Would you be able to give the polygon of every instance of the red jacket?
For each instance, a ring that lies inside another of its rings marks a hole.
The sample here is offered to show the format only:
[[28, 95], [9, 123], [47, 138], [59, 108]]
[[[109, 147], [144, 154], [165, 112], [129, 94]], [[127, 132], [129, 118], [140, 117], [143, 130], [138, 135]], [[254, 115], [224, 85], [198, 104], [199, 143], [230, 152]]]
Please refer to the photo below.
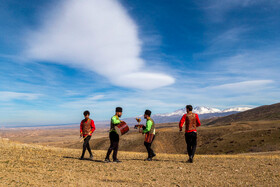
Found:
[[[181, 131], [186, 120], [186, 114], [184, 114], [181, 119], [179, 123], [179, 127]], [[195, 114], [197, 125], [196, 124], [197, 127], [201, 126], [201, 123], [197, 114]], [[185, 130], [185, 132], [196, 132], [196, 130]]]
[[[91, 136], [94, 131], [95, 131], [95, 125], [93, 120], [91, 120], [91, 131], [92, 133], [90, 134], [87, 135], [90, 136]], [[81, 121], [80, 126], [80, 133], [83, 133], [83, 124], [85, 121], [85, 119]], [[83, 136], [86, 136], [86, 134], [83, 134]]]

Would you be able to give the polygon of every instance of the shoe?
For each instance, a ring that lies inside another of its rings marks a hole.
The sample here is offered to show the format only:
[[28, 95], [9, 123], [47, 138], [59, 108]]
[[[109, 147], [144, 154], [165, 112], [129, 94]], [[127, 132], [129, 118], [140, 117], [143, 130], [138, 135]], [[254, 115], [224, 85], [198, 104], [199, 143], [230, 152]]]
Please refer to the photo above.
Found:
[[79, 160], [84, 160], [84, 158], [82, 157], [80, 157]]
[[92, 160], [93, 160], [93, 155], [91, 155], [89, 159]]
[[107, 163], [111, 162], [110, 159], [106, 159], [103, 161]]
[[123, 162], [117, 159], [112, 162], [116, 163], [120, 163]]
[[150, 158], [152, 158], [156, 156], [156, 154], [153, 154], [153, 156], [152, 154]]
[[189, 163], [193, 163], [193, 158], [191, 156], [188, 161]]
[[145, 161], [152, 161], [152, 158], [147, 158], [145, 159], [143, 160]]

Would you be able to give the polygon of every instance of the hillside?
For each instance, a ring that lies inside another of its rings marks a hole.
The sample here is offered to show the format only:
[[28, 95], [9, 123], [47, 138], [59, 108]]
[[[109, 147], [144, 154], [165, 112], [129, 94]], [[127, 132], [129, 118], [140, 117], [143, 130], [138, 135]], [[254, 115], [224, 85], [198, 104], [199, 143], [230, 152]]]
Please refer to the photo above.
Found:
[[33, 145], [19, 144], [0, 139], [0, 186], [141, 186], [145, 185], [152, 186], [204, 186], [208, 185], [213, 186], [228, 186], [263, 185], [267, 186], [272, 185], [278, 185], [280, 182], [280, 158], [279, 153], [272, 153], [241, 155], [218, 155], [220, 156], [197, 155], [193, 164], [186, 163], [186, 155], [178, 155], [158, 154], [155, 161], [151, 162], [144, 162], [143, 159], [146, 155], [142, 153], [126, 152], [120, 152], [119, 157], [123, 162], [119, 164], [107, 163], [102, 163], [105, 151], [94, 151], [94, 161], [87, 160], [81, 161], [77, 158], [80, 156], [80, 150], [56, 148]]
[[[280, 151], [280, 120], [274, 121], [258, 121], [236, 122], [230, 125], [218, 126], [206, 126], [204, 125], [198, 128], [198, 144], [197, 153], [202, 154], [233, 154], [255, 152]], [[0, 137], [7, 138], [14, 141], [25, 143], [68, 148], [81, 149], [82, 145], [79, 141], [79, 126], [75, 129], [24, 129], [6, 130], [0, 131]], [[186, 151], [186, 146], [183, 132], [178, 132], [178, 123], [169, 123], [165, 124], [157, 124], [156, 129], [156, 137], [153, 146], [157, 153], [184, 154]], [[124, 151], [141, 152], [147, 152], [143, 144], [144, 136], [138, 133], [135, 129], [131, 128], [128, 134], [121, 137], [120, 142], [120, 150]], [[94, 133], [93, 137], [90, 142], [91, 145], [94, 150], [107, 150], [109, 146], [108, 129], [97, 129]]]
[[262, 120], [260, 121], [269, 120], [280, 120], [280, 103], [275, 104], [271, 105], [266, 105], [249, 110], [235, 114], [219, 118], [208, 123], [205, 125], [225, 125], [229, 124], [233, 122], [250, 121], [257, 121]]
[[[198, 129], [198, 143], [197, 154], [232, 154], [254, 152], [280, 151], [280, 121], [259, 121], [257, 122], [247, 122], [237, 123], [227, 126], [203, 126]], [[186, 153], [186, 146], [183, 132], [179, 132], [178, 129], [177, 124], [171, 123], [166, 125], [162, 124], [158, 125], [163, 127], [157, 129], [156, 137], [153, 146], [156, 152], [161, 153], [178, 154], [182, 154]], [[143, 147], [144, 136], [135, 130], [131, 130], [131, 132], [121, 137], [120, 144], [120, 150], [127, 151], [142, 152], [146, 152], [144, 145]], [[101, 150], [106, 150], [109, 145], [109, 140], [107, 136], [103, 138], [96, 138], [91, 141], [91, 145], [94, 149]], [[62, 145], [64, 147], [81, 149], [81, 143], [77, 142], [72, 144]]]

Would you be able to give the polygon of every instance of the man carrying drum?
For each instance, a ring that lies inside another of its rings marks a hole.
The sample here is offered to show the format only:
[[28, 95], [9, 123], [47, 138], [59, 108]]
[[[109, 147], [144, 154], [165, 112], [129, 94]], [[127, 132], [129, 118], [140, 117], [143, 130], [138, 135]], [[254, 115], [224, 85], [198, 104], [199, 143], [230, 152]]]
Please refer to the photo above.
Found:
[[110, 162], [110, 161], [109, 157], [112, 151], [114, 151], [113, 154], [113, 162], [120, 163], [118, 162], [122, 162], [117, 159], [117, 155], [119, 143], [119, 136], [115, 129], [115, 125], [116, 126], [122, 122], [119, 118], [122, 116], [122, 108], [120, 107], [116, 107], [116, 111], [115, 115], [111, 118], [111, 125], [109, 134], [110, 142], [110, 146], [107, 152], [106, 159], [105, 157], [105, 162]]
[[84, 157], [86, 149], [87, 149], [90, 155], [90, 159], [93, 159], [93, 154], [92, 154], [89, 142], [91, 138], [92, 134], [95, 130], [95, 125], [93, 120], [89, 118], [90, 112], [88, 111], [84, 111], [84, 115], [85, 119], [82, 120], [80, 126], [80, 136], [84, 138], [83, 148], [82, 155], [80, 158], [82, 161], [84, 158]]
[[195, 154], [197, 143], [197, 132], [196, 128], [200, 126], [201, 124], [198, 115], [194, 113], [192, 113], [193, 108], [192, 105], [187, 105], [186, 108], [187, 114], [184, 114], [181, 119], [179, 123], [179, 128], [181, 132], [184, 124], [185, 124], [185, 140], [187, 144], [187, 150], [189, 157], [189, 158], [188, 162], [192, 163]]
[[145, 134], [145, 139], [144, 144], [146, 148], [148, 153], [148, 158], [144, 160], [146, 161], [152, 161], [152, 158], [156, 156], [156, 155], [152, 149], [151, 146], [153, 141], [155, 137], [155, 124], [153, 120], [152, 120], [150, 116], [151, 116], [151, 112], [150, 110], [146, 110], [144, 114], [144, 118], [148, 120], [146, 122], [146, 126], [147, 127], [143, 128], [143, 134]]

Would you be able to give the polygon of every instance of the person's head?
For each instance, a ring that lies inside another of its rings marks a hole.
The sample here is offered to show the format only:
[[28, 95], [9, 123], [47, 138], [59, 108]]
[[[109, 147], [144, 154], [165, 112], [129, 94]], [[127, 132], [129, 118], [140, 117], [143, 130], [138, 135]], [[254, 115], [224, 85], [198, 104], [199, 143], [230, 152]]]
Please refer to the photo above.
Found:
[[193, 109], [192, 105], [186, 105], [186, 110], [189, 114], [190, 111], [191, 113]]
[[123, 116], [122, 115], [122, 111], [123, 111], [121, 107], [116, 107], [116, 115], [119, 117]]
[[85, 110], [83, 114], [86, 120], [87, 118], [88, 120], [90, 113], [87, 109], [86, 112]]
[[144, 114], [144, 118], [146, 119], [151, 116], [151, 112], [152, 113], [150, 110], [146, 110]]

